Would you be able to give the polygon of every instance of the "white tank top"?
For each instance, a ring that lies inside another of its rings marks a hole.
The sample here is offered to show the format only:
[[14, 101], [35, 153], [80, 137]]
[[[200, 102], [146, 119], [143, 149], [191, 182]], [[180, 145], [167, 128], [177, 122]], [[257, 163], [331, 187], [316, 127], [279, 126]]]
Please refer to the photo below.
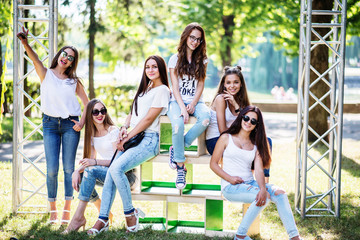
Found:
[[[207, 129], [206, 134], [206, 140], [221, 136], [220, 135], [219, 128], [218, 129], [217, 114], [215, 110], [210, 109], [211, 118], [210, 119], [210, 123]], [[229, 128], [233, 122], [237, 117], [235, 114], [234, 116], [227, 105], [225, 112], [226, 127]]]
[[53, 73], [51, 69], [47, 69], [45, 77], [42, 83], [40, 88], [41, 100], [41, 111], [45, 114], [52, 117], [56, 117], [67, 118], [70, 116], [79, 116], [81, 113], [81, 108], [78, 100], [76, 96], [76, 89], [77, 83], [74, 83], [74, 80], [70, 79], [60, 79]]
[[111, 160], [112, 157], [115, 151], [113, 147], [112, 143], [116, 142], [118, 138], [120, 130], [115, 126], [111, 126], [108, 133], [104, 136], [100, 137], [92, 137], [92, 143], [91, 143], [94, 147], [98, 155], [97, 156], [98, 159]]
[[[255, 144], [253, 150], [245, 150], [238, 147], [234, 144], [232, 135], [228, 134], [229, 138], [228, 137], [229, 141], [227, 146], [223, 153], [223, 170], [231, 176], [236, 176], [240, 177], [245, 181], [249, 181], [254, 179], [253, 174], [251, 170], [251, 166], [254, 159], [255, 159], [255, 155], [257, 151], [257, 148]], [[224, 189], [230, 183], [223, 179], [221, 179], [221, 189]]]

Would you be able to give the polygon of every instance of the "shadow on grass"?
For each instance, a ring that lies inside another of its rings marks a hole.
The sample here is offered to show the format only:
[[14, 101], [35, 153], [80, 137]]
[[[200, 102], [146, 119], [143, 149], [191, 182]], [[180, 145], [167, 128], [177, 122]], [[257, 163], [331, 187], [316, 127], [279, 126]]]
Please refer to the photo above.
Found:
[[[314, 236], [316, 240], [328, 239], [359, 240], [360, 238], [360, 209], [358, 206], [354, 206], [352, 203], [354, 196], [348, 195], [342, 195], [341, 204], [341, 217], [338, 219], [334, 217], [309, 217], [302, 220], [299, 214], [295, 213], [294, 206], [294, 193], [288, 195], [290, 204], [292, 208], [297, 226], [301, 235], [304, 236], [309, 235]], [[263, 215], [266, 216], [266, 219], [271, 222], [276, 224], [280, 227], [282, 227], [282, 223], [277, 212], [275, 204], [271, 203], [263, 212]], [[328, 236], [334, 237], [329, 239]], [[325, 235], [325, 238], [321, 237]]]
[[0, 228], [4, 228], [2, 227], [5, 226], [9, 221], [10, 220], [14, 217], [13, 213], [10, 213], [10, 214], [6, 216], [2, 219], [1, 220], [0, 224]]
[[[214, 239], [229, 240], [233, 238], [227, 238], [213, 237], [213, 238], [198, 234], [180, 233], [168, 233], [164, 231], [152, 230], [150, 226], [136, 233], [126, 233], [125, 229], [115, 228], [109, 231], [102, 233], [95, 237], [95, 239], [110, 240], [121, 240], [125, 239], [130, 240], [134, 239], [149, 240], [170, 239], [179, 240], [207, 240]], [[25, 233], [16, 235], [20, 239], [41, 239], [45, 240], [66, 239], [73, 240], [94, 239], [94, 237], [88, 236], [85, 231], [76, 232], [72, 232], [66, 235], [61, 234], [60, 229], [55, 229], [55, 227], [50, 225], [40, 225], [41, 221], [37, 221], [39, 222], [34, 223], [30, 229]]]
[[[344, 155], [342, 155], [341, 168], [341, 169], [346, 171], [350, 173], [353, 176], [359, 178], [360, 176], [360, 164], [358, 163], [353, 159], [349, 158]], [[314, 149], [316, 150], [322, 155], [329, 149], [322, 144], [318, 144]], [[336, 154], [336, 151], [333, 153]]]

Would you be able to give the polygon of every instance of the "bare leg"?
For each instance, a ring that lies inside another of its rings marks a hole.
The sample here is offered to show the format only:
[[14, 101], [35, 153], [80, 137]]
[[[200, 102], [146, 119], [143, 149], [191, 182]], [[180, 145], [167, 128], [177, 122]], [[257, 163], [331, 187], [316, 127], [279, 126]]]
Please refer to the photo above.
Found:
[[[97, 199], [94, 203], [95, 206], [98, 210], [100, 214], [101, 200], [102, 199]], [[113, 215], [111, 211], [110, 210], [109, 215], [110, 224], [112, 224], [113, 220]]]
[[70, 223], [65, 231], [65, 232], [76, 231], [82, 226], [85, 227], [86, 221], [84, 214], [85, 210], [87, 206], [88, 202], [87, 202], [80, 200], [78, 206], [74, 215]]
[[52, 202], [49, 202], [50, 206], [50, 223], [55, 224], [57, 221], [57, 214], [56, 201]]
[[62, 217], [61, 222], [62, 225], [67, 225], [69, 223], [71, 214], [70, 212], [71, 204], [72, 200], [65, 200], [65, 203]]

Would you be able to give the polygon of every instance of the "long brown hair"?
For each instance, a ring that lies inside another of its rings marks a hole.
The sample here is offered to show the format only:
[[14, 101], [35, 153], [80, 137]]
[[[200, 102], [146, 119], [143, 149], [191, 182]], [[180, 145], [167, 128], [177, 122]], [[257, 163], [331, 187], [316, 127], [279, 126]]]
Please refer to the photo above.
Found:
[[146, 92], [151, 81], [147, 76], [146, 73], [146, 66], [147, 62], [151, 59], [155, 60], [157, 64], [162, 84], [168, 87], [169, 87], [169, 85], [166, 64], [164, 60], [161, 56], [155, 55], [151, 55], [153, 56], [149, 56], [145, 61], [141, 81], [139, 87], [133, 101], [130, 112], [132, 112], [133, 107], [135, 107], [135, 114], [138, 115], [137, 110], [137, 100], [139, 96], [143, 96]]
[[74, 81], [74, 83], [75, 83], [79, 82], [82, 86], [83, 85], [80, 78], [77, 76], [76, 71], [77, 68], [79, 55], [77, 50], [75, 47], [71, 46], [64, 46], [59, 50], [53, 59], [51, 64], [50, 69], [55, 69], [58, 64], [58, 60], [61, 53], [65, 50], [69, 48], [70, 49], [73, 51], [74, 51], [75, 57], [74, 55], [74, 60], [69, 67], [65, 70], [64, 74], [70, 79]]
[[[94, 107], [97, 103], [101, 103], [104, 107], [106, 107], [104, 103], [100, 100], [95, 98], [95, 99], [90, 100], [86, 107], [85, 126], [84, 148], [83, 154], [83, 158], [90, 158], [91, 156], [91, 138], [95, 136], [96, 128], [93, 119], [92, 110], [93, 112]], [[115, 125], [112, 120], [109, 114], [107, 113], [106, 112], [105, 117], [105, 118], [103, 122], [105, 129], [107, 129], [111, 126]]]
[[[194, 22], [187, 25], [181, 35], [180, 42], [178, 46], [178, 60], [176, 66], [176, 72], [178, 76], [182, 78], [184, 74], [185, 75], [193, 76], [200, 81], [204, 81], [206, 77], [206, 68], [207, 64], [204, 64], [205, 59], [207, 59], [206, 50], [206, 45], [205, 32], [199, 24]], [[191, 63], [188, 62], [186, 54], [187, 52], [187, 40], [191, 33], [195, 29], [200, 31], [202, 35], [201, 38], [201, 42], [199, 46], [193, 51], [191, 58]]]
[[271, 158], [270, 149], [266, 135], [262, 114], [259, 108], [255, 106], [248, 106], [246, 107], [240, 111], [240, 113], [236, 119], [229, 128], [229, 129], [223, 132], [222, 134], [228, 133], [229, 134], [233, 135], [239, 133], [241, 129], [241, 125], [243, 120], [243, 116], [244, 116], [249, 112], [254, 112], [256, 113], [258, 118], [256, 127], [251, 131], [250, 135], [250, 139], [253, 144], [257, 146], [258, 151], [262, 160], [264, 168], [269, 168], [271, 163]]
[[241, 67], [239, 66], [234, 67], [226, 66], [223, 71], [223, 74], [221, 79], [219, 83], [217, 93], [214, 98], [213, 103], [215, 99], [219, 94], [223, 94], [224, 92], [225, 86], [224, 88], [225, 81], [227, 76], [233, 74], [238, 76], [240, 80], [241, 86], [239, 91], [234, 97], [235, 100], [240, 107], [241, 108], [243, 108], [250, 105], [251, 104], [248, 96], [246, 84], [243, 75], [241, 71]]

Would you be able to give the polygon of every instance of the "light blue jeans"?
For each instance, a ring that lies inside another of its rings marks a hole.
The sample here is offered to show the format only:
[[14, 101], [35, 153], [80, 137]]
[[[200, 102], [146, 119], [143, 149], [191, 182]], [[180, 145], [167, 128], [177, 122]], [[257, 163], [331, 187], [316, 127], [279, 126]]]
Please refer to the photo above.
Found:
[[95, 185], [104, 185], [104, 183], [108, 169], [108, 167], [104, 166], [91, 166], [85, 168], [82, 179], [78, 198], [83, 201], [89, 202], [90, 201], [94, 202], [95, 201], [99, 198], [97, 193], [95, 189]]
[[62, 144], [62, 159], [64, 175], [65, 200], [73, 200], [72, 174], [74, 169], [76, 153], [80, 137], [80, 132], [76, 132], [73, 128], [74, 124], [71, 119], [78, 121], [78, 117], [76, 116], [65, 119], [57, 117], [53, 117], [43, 114], [43, 135], [47, 172], [46, 180], [48, 195], [48, 201], [52, 202], [56, 201], [58, 184], [59, 159], [60, 151], [60, 147]]
[[140, 144], [135, 147], [129, 149], [125, 152], [119, 152], [112, 163], [107, 172], [104, 184], [102, 195], [102, 199], [100, 211], [99, 218], [107, 220], [111, 209], [116, 192], [116, 188], [118, 189], [120, 196], [122, 200], [124, 212], [126, 214], [132, 213], [134, 209], [132, 202], [131, 192], [129, 182], [125, 174], [128, 171], [132, 169], [155, 156], [159, 153], [159, 134], [156, 132], [145, 132], [145, 135], [143, 139]]
[[[240, 225], [236, 234], [242, 236], [246, 235], [249, 228], [252, 223], [258, 215], [266, 206], [270, 202], [268, 198], [266, 204], [261, 207], [256, 206], [256, 197], [260, 189], [256, 181], [252, 180], [241, 184], [231, 185], [231, 184], [225, 187], [222, 192], [224, 197], [228, 200], [232, 202], [236, 202], [251, 203], [251, 204], [242, 220]], [[275, 195], [275, 191], [279, 189], [278, 187], [271, 184], [266, 184], [267, 191], [269, 192], [271, 201], [272, 201], [276, 204], [279, 215], [284, 226], [290, 238], [295, 237], [299, 235], [288, 199], [287, 195], [283, 194]]]
[[[197, 121], [191, 129], [184, 135], [184, 121], [182, 115], [180, 118], [181, 111], [179, 106], [176, 101], [171, 101], [169, 104], [169, 109], [167, 115], [170, 119], [172, 127], [172, 141], [174, 153], [174, 162], [185, 162], [184, 147], [189, 147], [195, 139], [199, 136], [205, 131], [209, 124], [210, 120], [210, 111], [208, 107], [202, 102], [198, 102], [195, 108], [195, 112], [189, 116], [196, 116]], [[185, 105], [189, 105], [186, 102]]]

